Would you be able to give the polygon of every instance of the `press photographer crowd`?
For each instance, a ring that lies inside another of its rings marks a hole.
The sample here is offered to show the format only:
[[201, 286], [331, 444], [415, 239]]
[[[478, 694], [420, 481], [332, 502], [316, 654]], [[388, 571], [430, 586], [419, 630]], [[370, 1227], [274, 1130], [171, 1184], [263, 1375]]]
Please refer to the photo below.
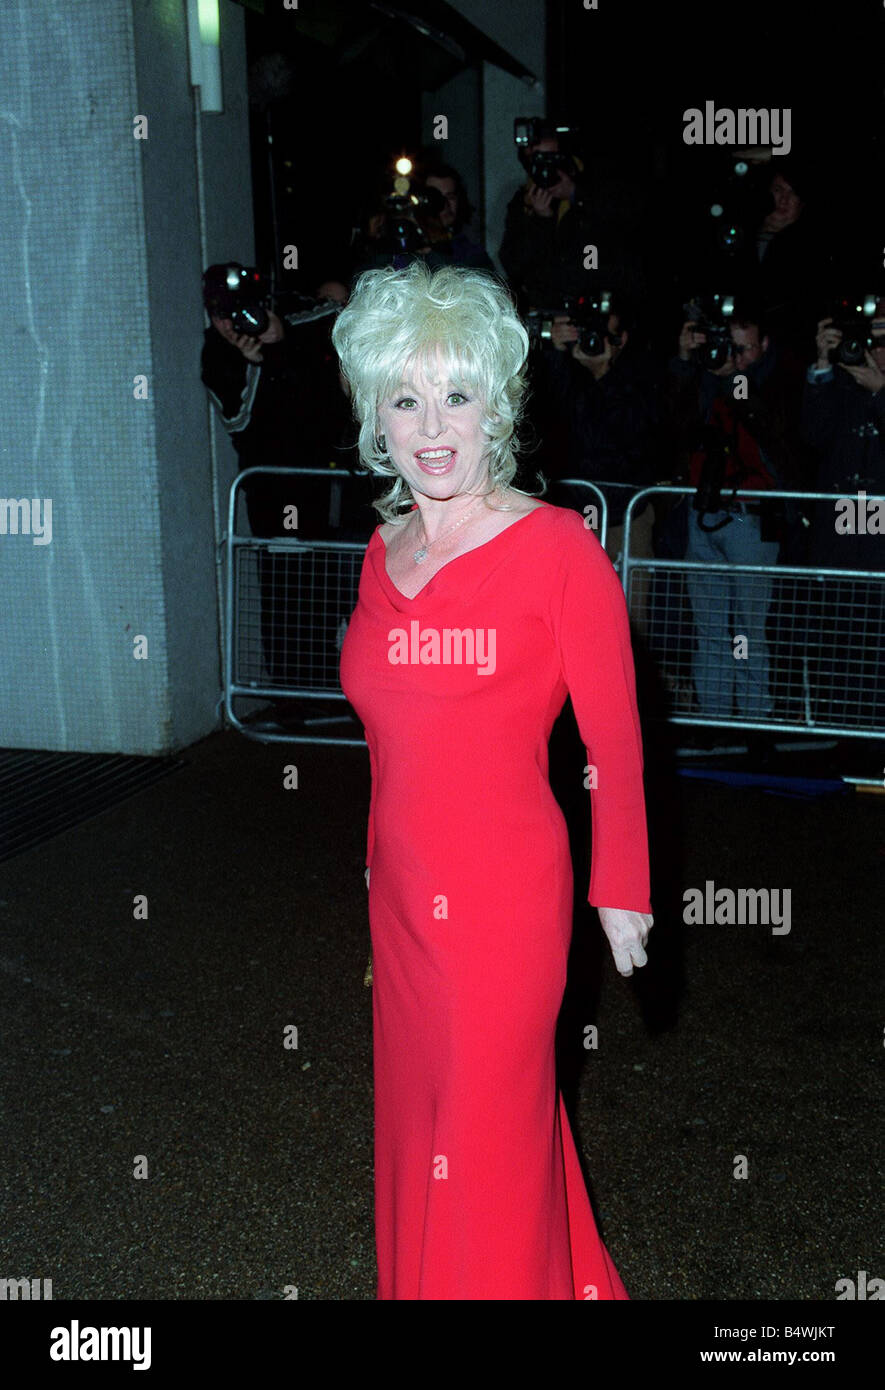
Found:
[[[684, 560], [704, 567], [687, 571], [682, 605], [695, 631], [691, 678], [677, 694], [686, 713], [763, 721], [777, 715], [777, 681], [770, 676], [768, 626], [777, 616], [776, 568], [786, 566], [855, 572], [848, 605], [835, 596], [817, 614], [842, 625], [846, 649], [880, 643], [885, 633], [882, 584], [874, 577], [885, 569], [885, 469], [885, 271], [876, 283], [850, 283], [827, 243], [820, 215], [825, 196], [798, 161], [759, 149], [732, 153], [727, 185], [742, 192], [679, 226], [680, 264], [665, 273], [652, 254], [626, 198], [594, 177], [571, 128], [536, 118], [515, 122], [514, 189], [496, 256], [503, 273], [471, 233], [471, 210], [459, 172], [432, 150], [399, 162], [352, 234], [349, 261], [322, 267], [327, 275], [271, 297], [264, 274], [235, 262], [210, 266], [203, 279], [208, 317], [201, 374], [244, 467], [288, 467], [351, 470], [343, 487], [330, 490], [327, 478], [301, 478], [297, 490], [299, 538], [367, 541], [379, 520], [370, 505], [380, 482], [359, 468], [351, 406], [330, 340], [331, 326], [361, 271], [423, 258], [430, 267], [454, 264], [483, 269], [505, 282], [530, 332], [529, 403], [518, 486], [536, 491], [539, 472], [545, 480], [579, 479], [599, 485], [608, 509], [605, 548], [616, 565], [624, 552], [628, 502], [637, 492], [656, 484], [685, 485], [685, 495], [659, 494], [632, 511], [627, 538], [631, 558]], [[272, 606], [286, 556], [259, 555], [264, 651], [275, 684], [298, 682], [280, 628], [292, 622]], [[255, 476], [245, 487], [249, 526], [258, 538], [287, 534], [283, 508], [292, 501], [292, 481]], [[636, 636], [666, 663], [666, 619], [652, 574], [635, 572], [630, 611]], [[859, 673], [854, 656], [831, 662], [828, 717], [838, 722], [840, 693], [872, 701], [885, 728], [884, 696], [872, 662]], [[565, 487], [551, 500], [585, 511], [588, 493]], [[792, 498], [742, 499], [745, 491], [793, 492]], [[747, 638], [747, 660], [732, 660], [735, 632]], [[832, 502], [802, 498], [808, 491], [833, 494]], [[311, 621], [310, 603], [300, 609], [298, 622]]]

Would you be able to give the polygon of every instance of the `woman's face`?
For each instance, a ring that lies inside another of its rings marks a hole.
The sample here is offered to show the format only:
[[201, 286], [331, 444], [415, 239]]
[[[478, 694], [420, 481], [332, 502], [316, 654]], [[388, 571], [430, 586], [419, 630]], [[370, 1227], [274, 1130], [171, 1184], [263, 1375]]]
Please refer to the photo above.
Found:
[[434, 499], [445, 500], [464, 493], [478, 492], [487, 484], [489, 439], [481, 428], [483, 404], [473, 391], [462, 390], [445, 377], [438, 357], [429, 378], [422, 367], [414, 363], [404, 371], [405, 378], [387, 399], [381, 402], [378, 412], [378, 430], [384, 435], [389, 456], [412, 490]]

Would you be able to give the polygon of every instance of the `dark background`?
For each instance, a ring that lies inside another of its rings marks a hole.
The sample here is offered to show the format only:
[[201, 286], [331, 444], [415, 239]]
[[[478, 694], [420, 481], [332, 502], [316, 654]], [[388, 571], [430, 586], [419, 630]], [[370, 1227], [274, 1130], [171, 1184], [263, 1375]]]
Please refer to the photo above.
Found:
[[[606, 200], [638, 227], [654, 273], [649, 313], [678, 314], [679, 290], [715, 252], [709, 204], [719, 200], [733, 216], [755, 218], [769, 208], [765, 188], [781, 157], [739, 185], [732, 179], [730, 150], [684, 145], [683, 111], [712, 99], [719, 107], [792, 108], [792, 152], [811, 174], [811, 205], [825, 222], [838, 282], [850, 293], [873, 291], [885, 281], [875, 209], [880, 205], [883, 7], [855, 1], [821, 9], [797, 3], [643, 4], [601, 0], [599, 11], [586, 12], [579, 0], [537, 0], [547, 8], [546, 74], [539, 54], [535, 69], [545, 77], [548, 113], [581, 127], [576, 146]], [[280, 0], [252, 1], [247, 13], [256, 237], [259, 265], [273, 261], [268, 168], [267, 111], [273, 124], [280, 241], [298, 244], [302, 272], [280, 276], [280, 284], [310, 292], [322, 278], [347, 278], [350, 235], [399, 152], [414, 151], [432, 135], [421, 126], [421, 92], [437, 88], [462, 66], [454, 56], [363, 0], [333, 0], [284, 12]], [[436, 0], [412, 0], [402, 7], [445, 29], [459, 18]], [[512, 165], [514, 190], [522, 178], [512, 145], [500, 153]], [[273, 77], [268, 81], [268, 55], [280, 54]], [[494, 228], [486, 248], [496, 255], [498, 230]], [[477, 214], [473, 233], [484, 233]]]

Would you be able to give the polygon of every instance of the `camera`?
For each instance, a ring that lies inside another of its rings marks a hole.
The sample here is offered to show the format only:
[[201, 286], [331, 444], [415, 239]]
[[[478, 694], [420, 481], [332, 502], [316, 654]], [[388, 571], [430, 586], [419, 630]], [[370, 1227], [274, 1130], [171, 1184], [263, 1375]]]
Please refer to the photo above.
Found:
[[581, 296], [574, 300], [566, 300], [566, 310], [571, 320], [578, 328], [578, 345], [581, 351], [588, 356], [601, 356], [605, 351], [605, 344], [607, 337], [614, 347], [620, 345], [621, 340], [620, 335], [610, 335], [608, 327], [609, 319], [612, 313], [612, 296], [610, 291], [604, 291], [596, 296]]
[[578, 347], [588, 356], [601, 356], [605, 351], [606, 338], [616, 347], [621, 344], [621, 334], [610, 334], [608, 326], [610, 316], [618, 310], [612, 305], [612, 291], [603, 291], [595, 296], [566, 297], [561, 305], [555, 309], [531, 310], [527, 317], [527, 325], [531, 346], [536, 347], [552, 339], [553, 319], [564, 314], [578, 329]]
[[[209, 267], [203, 277], [203, 295], [205, 307], [210, 316], [230, 319], [234, 333], [252, 338], [259, 338], [268, 328], [271, 299], [265, 280], [255, 267], [246, 267], [236, 263], [221, 263]], [[282, 318], [291, 326], [303, 325], [338, 313], [343, 306], [330, 299], [319, 300], [296, 291], [283, 291], [275, 298], [289, 307], [279, 310]]]
[[832, 315], [833, 322], [832, 326], [841, 330], [842, 338], [839, 344], [829, 352], [830, 363], [839, 363], [849, 366], [862, 366], [865, 362], [865, 353], [873, 348], [872, 320], [875, 314], [878, 296], [868, 294], [853, 300], [846, 298], [839, 300], [835, 306]]
[[732, 295], [716, 293], [706, 297], [696, 297], [683, 305], [683, 321], [694, 323], [695, 331], [705, 334], [706, 342], [696, 347], [694, 351], [697, 362], [706, 369], [717, 370], [733, 355], [734, 345], [731, 339], [730, 321], [734, 312], [734, 299]]
[[514, 119], [514, 140], [520, 161], [536, 185], [543, 190], [556, 185], [560, 180], [562, 171], [574, 178], [577, 168], [571, 156], [562, 150], [556, 151], [536, 151], [529, 157], [529, 147], [546, 138], [558, 138], [561, 147], [563, 139], [574, 134], [575, 127], [556, 124], [539, 117], [519, 117]]
[[270, 325], [267, 309], [268, 290], [261, 273], [255, 268], [232, 262], [210, 266], [203, 277], [203, 294], [205, 307], [211, 316], [230, 319], [235, 334], [258, 338]]
[[547, 189], [554, 187], [561, 179], [563, 172], [572, 178], [577, 170], [570, 156], [557, 152], [536, 150], [527, 162], [529, 175], [538, 188]]
[[542, 138], [551, 138], [566, 137], [574, 134], [577, 128], [573, 126], [558, 124], [546, 118], [540, 117], [516, 117], [514, 121], [514, 141], [518, 150], [526, 151], [530, 145], [537, 144]]
[[380, 237], [377, 242], [377, 249], [385, 253], [413, 253], [426, 247], [433, 239], [424, 223], [430, 221], [437, 222], [445, 206], [445, 198], [439, 190], [432, 186], [404, 193], [395, 192], [384, 198], [384, 220]]

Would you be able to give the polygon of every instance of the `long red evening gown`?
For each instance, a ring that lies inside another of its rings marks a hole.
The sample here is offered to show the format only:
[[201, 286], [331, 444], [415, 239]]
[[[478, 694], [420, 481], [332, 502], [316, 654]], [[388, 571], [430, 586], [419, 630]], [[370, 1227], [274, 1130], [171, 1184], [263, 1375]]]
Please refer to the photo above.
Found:
[[[364, 724], [373, 772], [367, 855], [373, 980], [377, 1299], [476, 1300], [628, 1299], [627, 1292], [597, 1231], [555, 1074], [554, 1032], [564, 990], [573, 908], [573, 876], [566, 826], [547, 779], [550, 730], [569, 692], [599, 790], [592, 790], [593, 857], [589, 903], [650, 912], [641, 744], [626, 601], [609, 558], [577, 512], [544, 503], [478, 547], [447, 562], [412, 600], [402, 595], [386, 573], [384, 540], [374, 531], [364, 559], [358, 599], [341, 652], [341, 686]], [[475, 649], [445, 634], [471, 631]]]

